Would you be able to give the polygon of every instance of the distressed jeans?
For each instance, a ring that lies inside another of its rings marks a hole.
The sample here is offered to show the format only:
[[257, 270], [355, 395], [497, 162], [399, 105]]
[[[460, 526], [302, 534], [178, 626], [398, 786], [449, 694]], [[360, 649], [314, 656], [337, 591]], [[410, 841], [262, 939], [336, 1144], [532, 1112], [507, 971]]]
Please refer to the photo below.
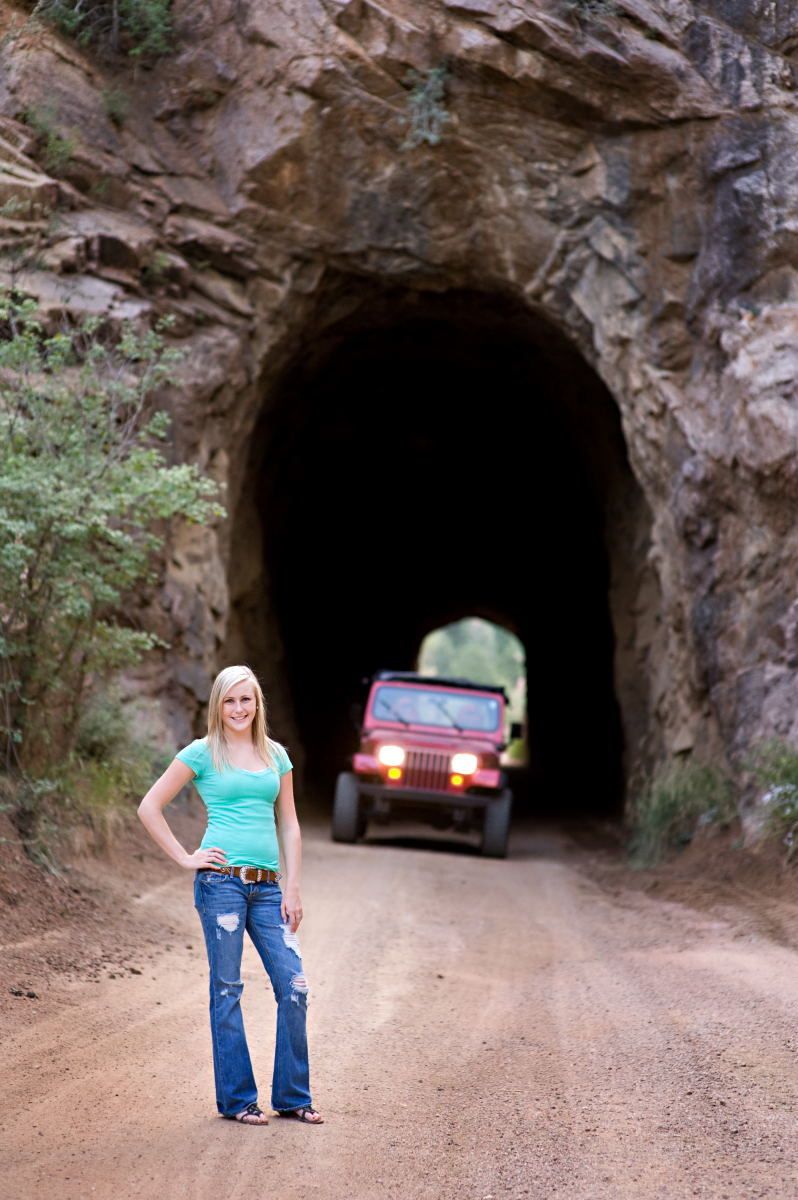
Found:
[[276, 883], [242, 883], [238, 878], [203, 869], [195, 874], [195, 903], [202, 925], [210, 969], [210, 1016], [217, 1109], [223, 1116], [235, 1116], [257, 1099], [257, 1091], [245, 1034], [241, 1006], [243, 983], [240, 976], [244, 931], [248, 933], [270, 978], [277, 1003], [277, 1027], [271, 1101], [274, 1110], [288, 1110], [311, 1105], [306, 1030], [307, 984], [304, 976], [297, 937], [281, 919], [281, 890]]

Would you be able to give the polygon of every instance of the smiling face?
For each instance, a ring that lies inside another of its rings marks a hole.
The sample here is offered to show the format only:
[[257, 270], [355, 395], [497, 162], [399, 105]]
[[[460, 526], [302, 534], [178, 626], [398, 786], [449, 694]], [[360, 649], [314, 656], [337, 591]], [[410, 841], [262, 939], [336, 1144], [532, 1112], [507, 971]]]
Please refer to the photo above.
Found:
[[257, 703], [253, 687], [249, 680], [244, 680], [229, 689], [225, 694], [221, 704], [223, 725], [226, 731], [237, 734], [251, 729], [256, 713]]

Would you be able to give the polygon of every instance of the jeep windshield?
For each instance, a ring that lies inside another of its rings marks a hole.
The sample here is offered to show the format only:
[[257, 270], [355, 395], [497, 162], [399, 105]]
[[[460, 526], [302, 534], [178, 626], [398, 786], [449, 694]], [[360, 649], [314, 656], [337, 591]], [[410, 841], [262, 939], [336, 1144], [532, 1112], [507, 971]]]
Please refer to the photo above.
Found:
[[492, 697], [475, 694], [459, 694], [435, 689], [409, 688], [393, 685], [382, 685], [376, 689], [372, 709], [373, 719], [394, 721], [404, 725], [417, 724], [439, 728], [450, 728], [459, 731], [494, 732], [498, 729], [501, 718], [501, 704]]

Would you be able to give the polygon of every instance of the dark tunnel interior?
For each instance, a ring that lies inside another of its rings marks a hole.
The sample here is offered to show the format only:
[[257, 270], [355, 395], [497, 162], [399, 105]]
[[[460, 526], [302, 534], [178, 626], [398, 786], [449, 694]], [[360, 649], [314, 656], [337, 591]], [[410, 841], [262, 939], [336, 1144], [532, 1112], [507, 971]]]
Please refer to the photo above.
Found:
[[265, 569], [306, 766], [305, 785], [332, 798], [335, 777], [356, 745], [350, 706], [364, 695], [362, 680], [379, 668], [412, 669], [424, 635], [467, 614], [482, 616], [514, 631], [524, 644], [527, 658], [529, 768], [515, 795], [518, 809], [565, 816], [619, 814], [623, 800], [623, 739], [613, 677], [613, 636], [608, 597], [607, 498], [618, 476], [630, 476], [617, 408], [598, 377], [556, 330], [497, 296], [450, 293], [381, 298], [306, 340], [272, 396], [253, 444], [252, 462], [263, 529]]

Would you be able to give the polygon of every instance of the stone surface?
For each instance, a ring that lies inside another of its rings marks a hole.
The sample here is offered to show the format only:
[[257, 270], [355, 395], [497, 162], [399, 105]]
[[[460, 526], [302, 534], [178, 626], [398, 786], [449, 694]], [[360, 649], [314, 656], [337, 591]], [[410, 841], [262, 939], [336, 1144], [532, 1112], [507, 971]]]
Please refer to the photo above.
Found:
[[[0, 201], [22, 205], [13, 221], [52, 213], [25, 281], [48, 311], [173, 313], [192, 358], [173, 400], [179, 450], [200, 463], [218, 462], [236, 520], [197, 550], [180, 549], [165, 568], [164, 597], [186, 693], [201, 696], [197, 664], [211, 670], [222, 646], [245, 648], [234, 601], [270, 585], [254, 556], [234, 581], [231, 546], [257, 541], [258, 524], [237, 471], [257, 423], [297, 346], [359, 303], [337, 278], [423, 294], [466, 288], [508, 297], [561, 333], [604, 382], [618, 407], [632, 471], [643, 501], [632, 511], [621, 502], [608, 534], [617, 673], [629, 772], [662, 754], [700, 752], [736, 760], [755, 736], [777, 733], [798, 739], [797, 531], [793, 517], [798, 490], [798, 270], [795, 163], [798, 140], [798, 9], [761, 0], [618, 0], [613, 14], [594, 18], [559, 0], [298, 0], [282, 3], [176, 0], [177, 59], [123, 77], [134, 110], [122, 130], [109, 119], [103, 97], [118, 78], [43, 27], [24, 26], [15, 7], [2, 3], [0, 25], [11, 32], [0, 46]], [[409, 145], [411, 90], [445, 64], [445, 115], [438, 144]], [[24, 121], [36, 109], [76, 144], [73, 159], [54, 180]], [[281, 652], [262, 650], [279, 678]]]

